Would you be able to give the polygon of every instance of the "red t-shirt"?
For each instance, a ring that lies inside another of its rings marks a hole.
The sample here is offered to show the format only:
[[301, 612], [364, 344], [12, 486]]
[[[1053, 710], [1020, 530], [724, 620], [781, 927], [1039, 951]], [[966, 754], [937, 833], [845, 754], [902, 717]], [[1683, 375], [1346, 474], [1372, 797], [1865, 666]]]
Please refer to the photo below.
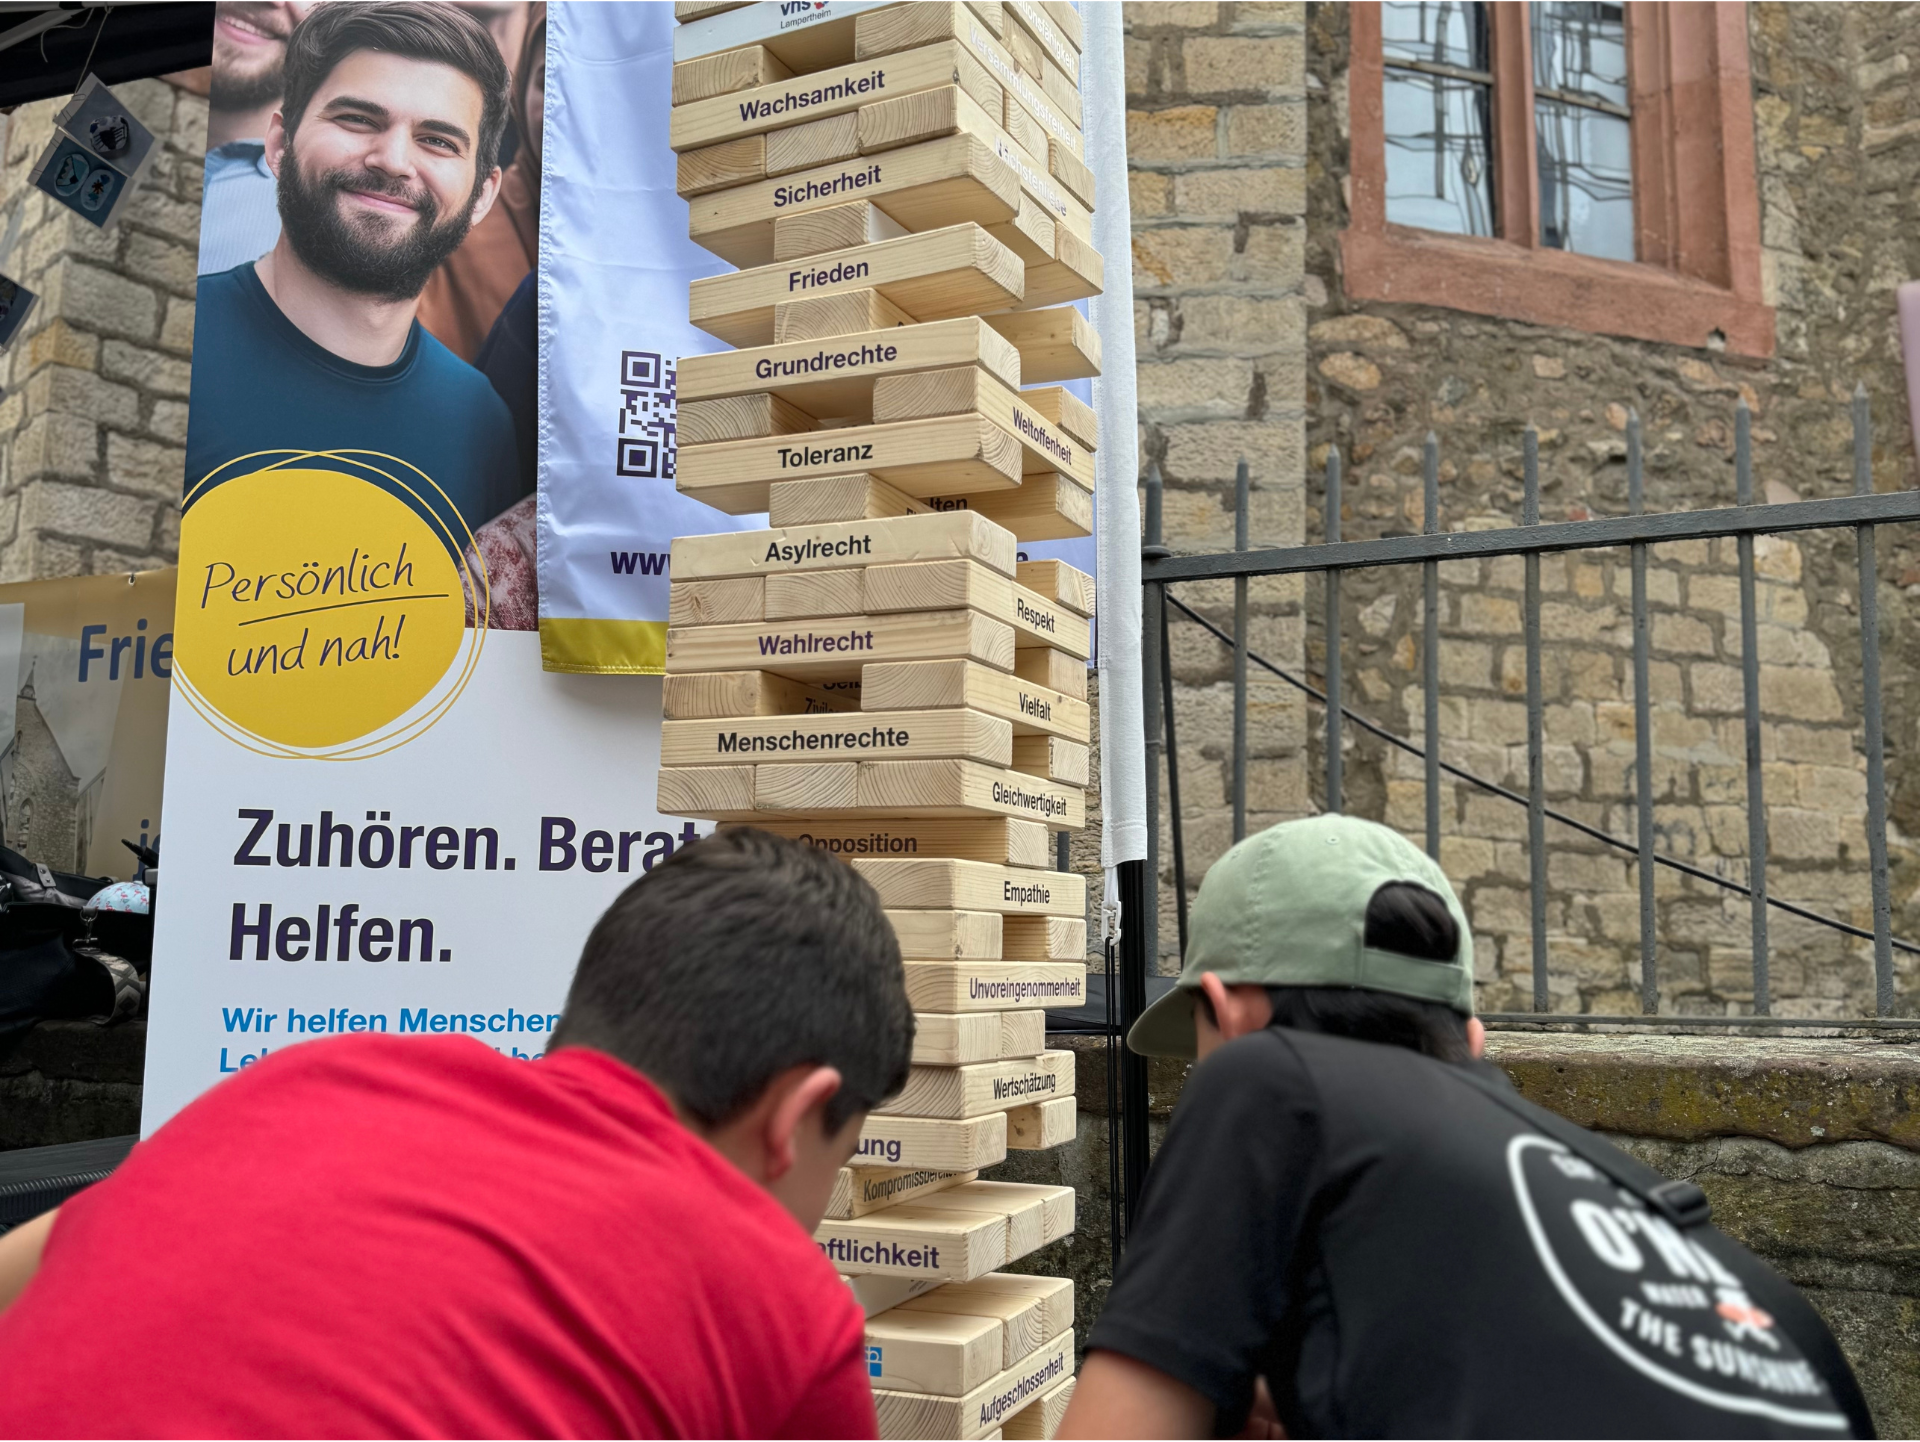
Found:
[[875, 1437], [859, 1307], [805, 1231], [769, 1196], [676, 1120], [660, 1091], [610, 1056], [570, 1047], [534, 1063], [508, 1059], [471, 1039], [352, 1036], [292, 1046], [209, 1091], [137, 1148], [116, 1173], [63, 1206], [34, 1281], [0, 1320], [0, 1436]]

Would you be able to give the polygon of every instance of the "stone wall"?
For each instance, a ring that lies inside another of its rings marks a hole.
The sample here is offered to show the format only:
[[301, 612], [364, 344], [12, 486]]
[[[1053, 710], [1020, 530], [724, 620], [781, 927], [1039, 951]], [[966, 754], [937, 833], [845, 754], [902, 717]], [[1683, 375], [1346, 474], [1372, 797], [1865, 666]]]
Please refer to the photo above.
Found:
[[[1918, 478], [1907, 419], [1892, 287], [1920, 270], [1912, 213], [1920, 165], [1920, 107], [1908, 57], [1920, 40], [1920, 11], [1900, 6], [1768, 4], [1750, 6], [1767, 302], [1778, 308], [1778, 354], [1763, 362], [1415, 306], [1352, 302], [1343, 292], [1339, 260], [1347, 145], [1347, 7], [1316, 4], [1310, 12], [1307, 253], [1310, 539], [1321, 535], [1319, 470], [1330, 445], [1348, 460], [1342, 523], [1347, 539], [1420, 529], [1420, 446], [1429, 428], [1439, 435], [1443, 524], [1461, 530], [1519, 522], [1522, 427], [1539, 427], [1543, 521], [1626, 512], [1625, 427], [1632, 407], [1645, 423], [1647, 508], [1681, 510], [1734, 504], [1733, 407], [1752, 406], [1757, 488], [1773, 502], [1851, 492], [1848, 399], [1858, 380], [1872, 395], [1875, 487], [1911, 488]], [[1819, 531], [1757, 543], [1761, 699], [1772, 893], [1870, 928], [1856, 577], [1852, 534]], [[1738, 595], [1732, 543], [1685, 542], [1653, 547], [1649, 578], [1658, 846], [1737, 883], [1746, 880], [1747, 836]], [[1548, 804], [1623, 838], [1633, 838], [1634, 737], [1628, 564], [1623, 550], [1542, 560]], [[1442, 756], [1491, 780], [1524, 790], [1527, 775], [1520, 558], [1441, 567]], [[1638, 882], [1626, 856], [1549, 824], [1549, 956], [1555, 1009], [1617, 1014], [1638, 1011]], [[1531, 951], [1524, 808], [1450, 782], [1443, 804], [1444, 860], [1474, 923], [1483, 1009], [1529, 1008]], [[1909, 528], [1886, 528], [1878, 542], [1896, 935], [1920, 935], [1920, 785], [1920, 637], [1908, 598], [1920, 592], [1920, 557]], [[1342, 635], [1350, 704], [1404, 736], [1420, 737], [1420, 574], [1410, 569], [1356, 573], [1345, 585]], [[1751, 942], [1746, 898], [1661, 871], [1659, 904], [1663, 1007], [1681, 1011], [1736, 1012], [1751, 1006]], [[1873, 1009], [1871, 946], [1773, 913], [1771, 977], [1777, 1011], [1846, 1016]], [[1421, 764], [1347, 729], [1347, 807], [1421, 835], [1425, 821]], [[1325, 666], [1318, 583], [1308, 589], [1310, 669]], [[1920, 967], [1898, 959], [1903, 1010], [1920, 998]]]

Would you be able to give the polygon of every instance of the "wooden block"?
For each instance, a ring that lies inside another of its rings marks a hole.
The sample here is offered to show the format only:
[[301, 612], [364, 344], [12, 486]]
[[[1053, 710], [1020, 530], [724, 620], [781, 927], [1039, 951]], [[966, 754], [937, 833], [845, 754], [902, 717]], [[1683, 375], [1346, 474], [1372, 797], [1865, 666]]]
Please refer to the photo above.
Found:
[[1021, 71], [1037, 82], [1043, 79], [1047, 63], [1040, 43], [1027, 28], [1016, 23], [1010, 25], [1003, 39], [1007, 50]]
[[1087, 702], [1003, 673], [956, 660], [872, 665], [863, 671], [861, 703], [890, 711], [909, 711], [931, 707], [968, 706], [1011, 721], [1016, 735], [1058, 735], [1081, 743], [1090, 740], [1090, 711]]
[[868, 157], [803, 171], [693, 198], [689, 203], [691, 240], [741, 268], [766, 266], [773, 257], [773, 221], [777, 215], [803, 213], [861, 198], [873, 201], [909, 231], [918, 233], [969, 223], [988, 225], [1012, 219], [1018, 207], [1020, 179], [985, 141], [959, 134]]
[[1079, 116], [1082, 110], [1081, 96], [1074, 82], [1056, 67], [1049, 63], [1045, 66], [1041, 77], [1043, 90], [1047, 98], [1056, 106], [1058, 113], [1068, 116]]
[[1016, 583], [1013, 587], [1011, 614], [1004, 618], [1015, 627], [1017, 648], [1048, 647], [1085, 660], [1091, 655], [1091, 628], [1087, 619], [1042, 598], [1038, 593]]
[[1008, 1148], [1015, 1150], [1045, 1150], [1071, 1142], [1077, 1134], [1077, 1102], [1074, 1096], [1065, 1096], [1009, 1110]]
[[1091, 451], [1097, 448], [1097, 419], [1091, 407], [1059, 385], [1022, 390], [1021, 398], [1025, 404], [1067, 436]]
[[[859, 709], [860, 692], [858, 687], [835, 689], [810, 685], [762, 671], [738, 671], [688, 674], [663, 678], [663, 717], [668, 720], [695, 720], [734, 717], [770, 717]], [[681, 585], [704, 585], [716, 583], [694, 582]]]
[[1003, 43], [976, 23], [968, 28], [966, 40], [974, 55], [991, 79], [1030, 113], [1049, 137], [1058, 138], [1077, 155], [1085, 157], [1078, 100], [1063, 109], [1049, 93], [1045, 84], [1020, 69]]
[[962, 366], [978, 366], [1016, 390], [1020, 380], [1019, 352], [978, 317], [961, 318], [838, 336], [835, 344], [789, 343], [680, 358], [676, 388], [680, 403], [729, 395], [766, 392], [784, 397], [809, 415], [867, 423], [872, 422], [872, 390], [879, 377]]
[[752, 532], [676, 537], [671, 546], [670, 572], [677, 579], [773, 574], [801, 570], [841, 569], [851, 565], [956, 558], [972, 559], [1011, 576], [1014, 570], [1017, 544], [1011, 533], [977, 516], [949, 514], [788, 527]]
[[859, 784], [859, 807], [866, 812], [889, 815], [1009, 815], [1043, 822], [1053, 829], [1080, 830], [1085, 824], [1084, 791], [967, 760], [862, 763]]
[[752, 0], [675, 0], [675, 17], [677, 22], [686, 23], [720, 13], [745, 7]]
[[734, 515], [764, 512], [769, 504], [768, 487], [775, 481], [859, 471], [873, 475], [916, 497], [954, 492], [983, 497], [994, 491], [1021, 487], [1025, 451], [1018, 437], [990, 418], [979, 414], [835, 429], [800, 438], [775, 437], [702, 446], [679, 453], [676, 489]]
[[874, 1398], [880, 1435], [889, 1438], [960, 1438], [972, 1442], [998, 1430], [1008, 1417], [1073, 1374], [1073, 1340], [1070, 1332], [1051, 1341], [985, 1383], [957, 1399], [891, 1389], [875, 1389]]
[[1024, 735], [1013, 738], [1012, 763], [1014, 768], [1042, 778], [1084, 787], [1090, 784], [1090, 750], [1088, 745], [1054, 736]]
[[676, 167], [676, 190], [683, 198], [763, 179], [766, 174], [767, 141], [765, 136], [750, 136], [679, 153]]
[[968, 7], [973, 13], [996, 37], [1004, 35], [1006, 22], [1003, 4], [998, 0], [968, 0]]
[[1093, 577], [1064, 562], [1056, 560], [1019, 561], [1016, 571], [1016, 578], [1020, 584], [1080, 615], [1090, 617], [1094, 614], [1097, 586]]
[[1090, 210], [1095, 209], [1095, 183], [1091, 170], [1059, 140], [1049, 137], [1047, 148], [1050, 173], [1073, 197]]
[[874, 382], [873, 401], [874, 419], [879, 422], [965, 413], [977, 408], [981, 372], [977, 367], [966, 366], [939, 370], [931, 370], [902, 375], [882, 375]]
[[1092, 535], [1092, 493], [1064, 474], [1050, 473], [1025, 475], [1018, 489], [963, 495], [928, 495], [927, 501], [936, 511], [971, 511], [1008, 528], [1021, 540], [1034, 541]]
[[767, 2], [681, 24], [673, 34], [673, 57], [677, 62], [755, 44], [764, 46], [798, 77], [832, 66], [846, 65], [853, 60], [854, 19], [856, 12], [870, 8], [881, 0], [839, 0], [832, 4], [819, 4], [804, 10], [797, 5], [787, 9]]
[[976, 365], [941, 371], [928, 371], [899, 376], [882, 376], [874, 382], [873, 405], [876, 422], [972, 413], [982, 414], [1015, 436], [1022, 446], [1022, 474], [1066, 473], [1085, 490], [1092, 491], [1095, 480], [1093, 455], [1024, 399], [1026, 392], [1012, 390]]
[[762, 764], [754, 767], [754, 811], [759, 812], [810, 812], [843, 808], [857, 803], [857, 764], [850, 762], [810, 762], [797, 764]]
[[822, 1251], [843, 1272], [965, 1280], [996, 1269], [1007, 1248], [1007, 1218], [982, 1212], [935, 1211], [910, 1203], [854, 1218], [824, 1220], [813, 1234]]
[[814, 120], [768, 132], [765, 136], [765, 175], [775, 176], [850, 159], [859, 153], [857, 111]]
[[[1038, 915], [1085, 916], [1085, 879], [1077, 874], [1043, 869], [1026, 869], [969, 860], [924, 858], [854, 858], [852, 864], [880, 893], [883, 905], [890, 909], [952, 909]], [[942, 716], [950, 713], [897, 713], [901, 715]]]
[[1077, 1379], [1070, 1376], [1007, 1419], [1002, 1430], [1003, 1439], [1018, 1439], [1022, 1442], [1050, 1442], [1058, 1433], [1074, 1391]]
[[959, 1294], [970, 1297], [1011, 1296], [1028, 1298], [1038, 1302], [1041, 1309], [1041, 1341], [1050, 1341], [1072, 1329], [1074, 1318], [1074, 1283], [1068, 1278], [995, 1272], [964, 1284], [966, 1290]]
[[1048, 1242], [1045, 1233], [1046, 1203], [1038, 1196], [1016, 1196], [994, 1197], [965, 1193], [957, 1187], [928, 1197], [918, 1204], [929, 1211], [1002, 1217], [1006, 1224], [1004, 1233], [1008, 1264], [1037, 1250]]
[[1007, 671], [1015, 661], [1012, 628], [974, 611], [953, 611], [835, 618], [830, 621], [786, 627], [763, 624], [668, 628], [666, 664], [668, 673], [760, 669], [802, 680], [823, 681], [858, 680], [861, 666], [871, 660], [912, 660], [959, 656]]
[[675, 64], [672, 71], [671, 104], [675, 107], [787, 80], [792, 72], [762, 46], [748, 46]]
[[[1009, 818], [982, 818], [962, 820], [921, 819], [871, 823], [826, 819], [797, 822], [769, 822], [764, 829], [800, 840], [846, 860], [862, 857], [947, 857], [1024, 867], [1047, 867], [1052, 839], [1043, 825]], [[993, 934], [996, 955], [1000, 931], [996, 925]]]
[[1087, 930], [1084, 918], [1060, 917], [1009, 917], [1004, 921], [1000, 955], [1007, 960], [1054, 961], [1083, 961], [1087, 953]]
[[719, 624], [763, 620], [765, 578], [731, 578], [719, 580], [671, 583], [669, 595], [669, 625]]
[[1038, 1056], [1045, 1049], [1046, 1019], [1044, 1010], [1023, 1010], [992, 1013], [998, 1017], [1000, 1024], [999, 1056], [1005, 1058]]
[[[1049, 1299], [1037, 1289], [1026, 1291], [980, 1289], [979, 1284], [993, 1277], [1012, 1274], [993, 1273], [966, 1283], [951, 1283], [925, 1292], [897, 1304], [900, 1313], [989, 1318], [1001, 1323], [1002, 1367], [1011, 1366], [1060, 1333], [1061, 1328], [1046, 1332], [1056, 1308], [1049, 1307]], [[1033, 1279], [1060, 1282], [1071, 1288], [1070, 1279]], [[1071, 1326], [1070, 1289], [1066, 1325]]]
[[1011, 23], [1009, 33], [1016, 29], [1026, 31], [1037, 44], [1045, 58], [1060, 70], [1065, 78], [1076, 86], [1080, 81], [1078, 44], [1069, 42], [1049, 14], [1034, 0], [1007, 0], [1005, 7]]
[[1037, 158], [1047, 155], [1050, 137], [1044, 126], [1015, 97], [1003, 91], [1002, 124], [1010, 140], [1023, 151]]
[[1077, 658], [1065, 652], [1048, 648], [1023, 649], [1016, 657], [1013, 669], [1016, 676], [1033, 684], [1051, 689], [1084, 701], [1087, 693], [1087, 670], [1084, 658]]
[[1028, 265], [1025, 280], [1025, 295], [1020, 308], [1049, 307], [1099, 294], [1103, 287], [1104, 262], [1088, 240], [1063, 226], [1056, 228], [1055, 262], [1044, 265]]
[[776, 217], [774, 235], [774, 261], [778, 263], [827, 252], [869, 244], [909, 234], [904, 228], [868, 200], [855, 202], [798, 215]]
[[765, 578], [767, 596], [764, 617], [771, 622], [819, 617], [861, 614], [863, 610], [863, 573], [857, 569], [830, 571], [786, 573]]
[[[965, 757], [996, 765], [1012, 751], [1010, 723], [966, 709], [883, 714], [848, 711], [809, 715], [662, 721], [661, 756], [662, 766], [736, 765], [742, 762], [844, 761], [859, 757]], [[885, 864], [979, 866], [987, 863], [909, 859]], [[905, 901], [896, 904], [908, 907], [962, 905], [958, 903]], [[1014, 908], [981, 906], [981, 910], [1008, 910]], [[1054, 914], [1079, 914], [1063, 909]]]
[[1074, 1088], [1074, 1053], [1065, 1051], [1043, 1051], [1038, 1058], [1022, 1058], [953, 1067], [911, 1067], [903, 1090], [874, 1107], [872, 1115], [956, 1119], [973, 1117], [1065, 1096], [1071, 1098]]
[[[774, 310], [782, 303], [847, 292], [876, 291], [902, 315], [921, 321], [948, 319], [1016, 304], [1025, 293], [1024, 266], [1017, 257], [976, 223], [964, 223], [789, 262], [698, 279], [689, 286], [690, 323], [734, 346], [762, 346], [811, 337], [776, 337]], [[896, 322], [883, 318], [842, 333], [890, 329]]]
[[[996, 913], [894, 911], [886, 913], [908, 965], [909, 997], [919, 1010], [948, 1011], [983, 1009], [956, 1005], [929, 1005], [922, 1008], [913, 987], [914, 964], [921, 958], [938, 965], [971, 964], [1000, 957], [1003, 932], [1003, 917]], [[925, 994], [942, 1004], [963, 994], [959, 989], [935, 986]]]
[[1014, 581], [972, 561], [957, 560], [870, 566], [862, 573], [865, 609], [877, 613], [967, 606], [1012, 624]]
[[1072, 306], [1048, 310], [1018, 311], [984, 316], [986, 323], [1014, 345], [1020, 354], [1023, 382], [1028, 385], [1092, 377], [1101, 374], [1101, 344], [1088, 319]]
[[914, 318], [874, 289], [858, 289], [773, 304], [771, 336], [778, 345], [837, 338], [846, 335], [914, 325]]
[[828, 1218], [841, 1219], [861, 1216], [910, 1201], [918, 1197], [976, 1179], [977, 1172], [947, 1172], [922, 1169], [898, 1169], [888, 1168], [855, 1170], [844, 1167], [839, 1170], [826, 1214]]
[[751, 812], [753, 801], [753, 766], [669, 769], [663, 767], [658, 774], [657, 803], [660, 814], [698, 816], [713, 812]]
[[935, 43], [963, 38], [971, 24], [980, 23], [959, 0], [920, 0], [916, 3], [889, 6], [855, 17], [855, 59], [870, 59]]
[[963, 1200], [985, 1206], [1009, 1206], [1019, 1201], [1039, 1203], [1042, 1214], [1042, 1245], [1072, 1235], [1075, 1227], [1076, 1197], [1073, 1187], [1059, 1185], [976, 1180], [953, 1190], [955, 1202]]
[[1084, 962], [1021, 962], [957, 957], [951, 960], [908, 960], [905, 964], [907, 994], [916, 1011], [1007, 1010], [1049, 1005], [1063, 1009], [1086, 1005], [1085, 968]]
[[1044, 1048], [1044, 1011], [1009, 1011], [1005, 1012], [917, 1013], [912, 1059], [914, 1065], [955, 1066], [994, 1060], [1037, 1056]]
[[819, 428], [816, 420], [789, 402], [767, 392], [693, 401], [681, 399], [677, 402], [677, 445], [683, 447], [810, 432]]
[[913, 1298], [940, 1288], [944, 1284], [934, 1279], [868, 1275], [842, 1276], [866, 1317], [872, 1317], [890, 1310]]
[[854, 110], [859, 106], [932, 87], [958, 84], [992, 113], [1004, 109], [1003, 91], [970, 47], [951, 40], [890, 56], [882, 66], [863, 61], [815, 72], [702, 101], [675, 106], [670, 115], [669, 140], [672, 150], [681, 151]]
[[849, 1165], [857, 1170], [873, 1167], [896, 1167], [956, 1171], [978, 1170], [1005, 1160], [1005, 1124], [1003, 1111], [958, 1120], [869, 1114], [862, 1126], [861, 1136]]
[[863, 473], [851, 475], [772, 483], [769, 488], [769, 522], [775, 527], [931, 513], [931, 508], [887, 483]]
[[1006, 245], [1028, 266], [1047, 265], [1057, 248], [1055, 229], [1052, 221], [1029, 195], [1022, 192], [1015, 215], [1011, 221], [986, 227], [989, 233]]
[[1003, 1327], [998, 1319], [923, 1312], [896, 1311], [868, 1319], [865, 1338], [867, 1366], [872, 1385], [901, 1391], [959, 1397], [1005, 1369]]

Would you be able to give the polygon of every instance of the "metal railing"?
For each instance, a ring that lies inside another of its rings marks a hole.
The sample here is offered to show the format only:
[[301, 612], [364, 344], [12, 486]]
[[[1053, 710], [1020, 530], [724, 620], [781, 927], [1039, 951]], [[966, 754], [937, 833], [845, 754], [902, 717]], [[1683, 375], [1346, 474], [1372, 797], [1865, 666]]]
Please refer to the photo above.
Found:
[[[1440, 856], [1443, 774], [1527, 809], [1532, 1012], [1488, 1014], [1489, 1022], [1912, 1029], [1920, 1020], [1897, 1018], [1893, 951], [1920, 955], [1920, 946], [1892, 937], [1890, 912], [1876, 555], [1877, 526], [1920, 520], [1920, 491], [1873, 494], [1867, 393], [1858, 387], [1853, 398], [1852, 496], [1762, 505], [1754, 495], [1750, 408], [1740, 401], [1734, 423], [1735, 507], [1676, 513], [1646, 513], [1640, 421], [1630, 415], [1627, 429], [1628, 515], [1548, 524], [1541, 523], [1538, 436], [1531, 426], [1523, 433], [1523, 513], [1520, 527], [1470, 532], [1441, 530], [1438, 439], [1429, 434], [1423, 453], [1424, 523], [1422, 533], [1356, 541], [1340, 540], [1341, 462], [1337, 448], [1327, 454], [1325, 542], [1282, 549], [1248, 550], [1248, 470], [1243, 461], [1236, 477], [1236, 551], [1175, 557], [1163, 542], [1159, 467], [1149, 472], [1145, 500], [1143, 652], [1150, 854], [1135, 911], [1143, 955], [1122, 958], [1122, 990], [1130, 989], [1126, 961], [1152, 974], [1157, 943], [1159, 761], [1166, 758], [1174, 885], [1182, 951], [1186, 943], [1186, 867], [1172, 670], [1168, 661], [1169, 615], [1175, 611], [1233, 649], [1232, 836], [1245, 836], [1248, 667], [1257, 665], [1325, 708], [1325, 808], [1340, 810], [1344, 799], [1342, 732], [1346, 723], [1424, 761], [1426, 850]], [[1754, 538], [1835, 527], [1853, 530], [1857, 565], [1872, 927], [1862, 928], [1769, 894]], [[1663, 542], [1731, 537], [1737, 551], [1748, 833], [1747, 882], [1733, 880], [1655, 848], [1647, 548]], [[1620, 547], [1629, 550], [1635, 723], [1634, 836], [1622, 837], [1546, 804], [1540, 557]], [[1527, 786], [1523, 794], [1440, 758], [1439, 562], [1507, 556], [1524, 558], [1522, 625], [1525, 654]], [[1636, 858], [1638, 875], [1641, 1016], [1622, 1017], [1552, 1011], [1549, 983], [1547, 833], [1549, 822]], [[1342, 672], [1341, 579], [1351, 569], [1420, 565], [1425, 603], [1422, 625], [1423, 738], [1409, 741], [1346, 705]], [[1662, 1012], [1655, 874], [1660, 866], [1749, 900], [1752, 947], [1752, 1013], [1731, 1016]], [[1874, 1018], [1773, 1016], [1768, 919], [1774, 910], [1874, 944]], [[1248, 648], [1248, 581], [1252, 576], [1323, 575], [1326, 654], [1323, 691]], [[1181, 581], [1234, 580], [1234, 619], [1230, 632], [1171, 594]]]

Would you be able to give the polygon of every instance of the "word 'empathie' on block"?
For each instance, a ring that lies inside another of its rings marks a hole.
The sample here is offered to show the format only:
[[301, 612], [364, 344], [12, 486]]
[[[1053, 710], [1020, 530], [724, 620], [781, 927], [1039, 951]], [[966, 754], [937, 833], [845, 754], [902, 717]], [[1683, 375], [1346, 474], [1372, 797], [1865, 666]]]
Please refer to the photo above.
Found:
[[1029, 869], [947, 858], [888, 858], [855, 858], [852, 864], [879, 892], [883, 905], [891, 909], [952, 909], [1082, 917], [1086, 909], [1086, 881], [1082, 875], [1048, 869]]

